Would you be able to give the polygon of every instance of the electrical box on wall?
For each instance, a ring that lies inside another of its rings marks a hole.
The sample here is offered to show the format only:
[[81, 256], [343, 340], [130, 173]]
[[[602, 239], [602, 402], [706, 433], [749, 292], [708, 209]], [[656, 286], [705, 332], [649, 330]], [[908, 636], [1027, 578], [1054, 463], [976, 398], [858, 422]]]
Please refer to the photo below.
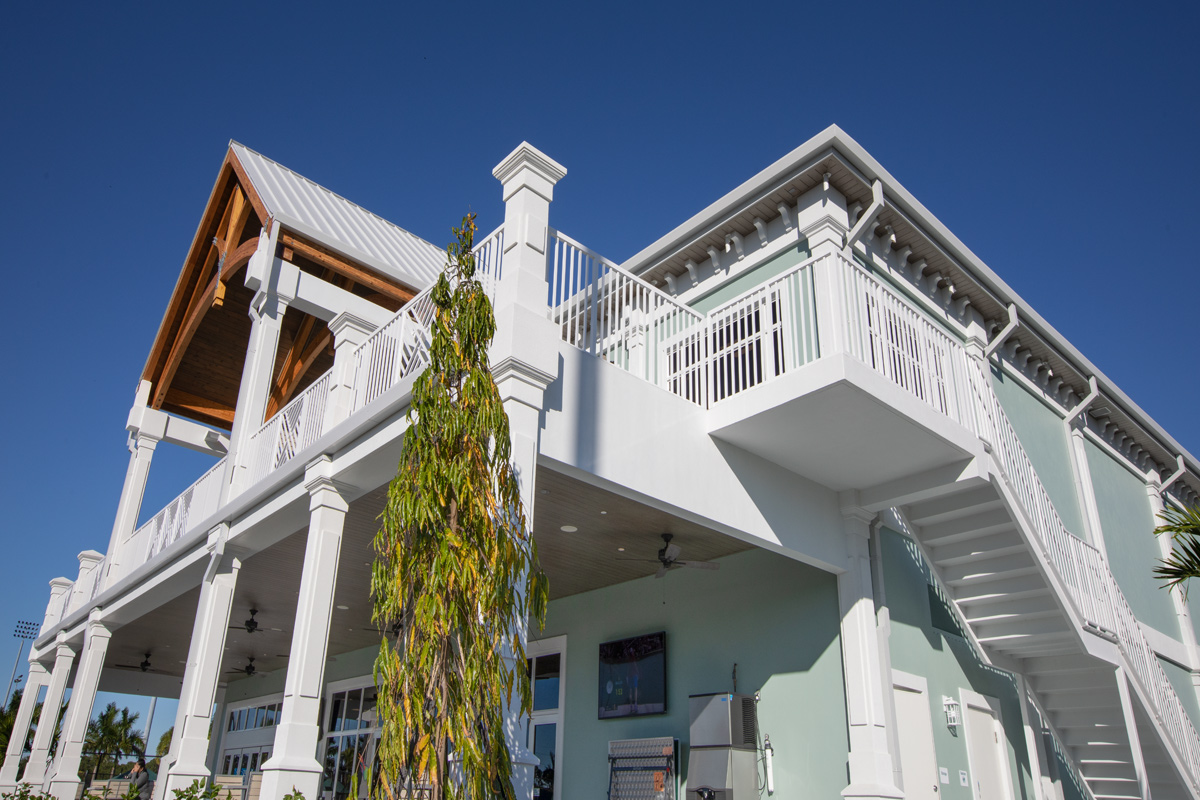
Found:
[[750, 695], [724, 693], [690, 696], [689, 701], [690, 723], [689, 764], [686, 800], [750, 800], [758, 797], [757, 780], [757, 711], [755, 698]]

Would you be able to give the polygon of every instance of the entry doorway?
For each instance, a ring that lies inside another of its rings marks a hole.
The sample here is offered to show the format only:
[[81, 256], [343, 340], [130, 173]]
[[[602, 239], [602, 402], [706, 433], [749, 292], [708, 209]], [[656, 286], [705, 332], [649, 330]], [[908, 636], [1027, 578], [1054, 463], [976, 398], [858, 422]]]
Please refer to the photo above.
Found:
[[907, 800], [939, 800], [938, 773], [932, 728], [931, 707], [926, 678], [893, 670], [893, 692], [903, 789]]
[[526, 745], [538, 759], [534, 777], [533, 800], [555, 800], [561, 798], [563, 731], [565, 692], [566, 635], [528, 642], [526, 648], [527, 662], [531, 683], [533, 707], [528, 724]]
[[997, 700], [968, 690], [962, 689], [961, 693], [964, 716], [964, 733], [967, 743], [971, 782], [974, 800], [1012, 800], [1013, 796], [1006, 743]]

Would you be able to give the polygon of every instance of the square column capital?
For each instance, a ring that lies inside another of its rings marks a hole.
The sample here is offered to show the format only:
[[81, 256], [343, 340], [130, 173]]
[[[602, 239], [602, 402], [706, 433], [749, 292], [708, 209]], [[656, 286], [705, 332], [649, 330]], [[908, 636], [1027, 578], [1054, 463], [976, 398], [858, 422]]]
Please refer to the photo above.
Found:
[[527, 142], [523, 142], [493, 169], [493, 174], [503, 185], [503, 200], [507, 202], [509, 198], [525, 187], [543, 197], [548, 202], [552, 201], [553, 186], [567, 174], [566, 168]]

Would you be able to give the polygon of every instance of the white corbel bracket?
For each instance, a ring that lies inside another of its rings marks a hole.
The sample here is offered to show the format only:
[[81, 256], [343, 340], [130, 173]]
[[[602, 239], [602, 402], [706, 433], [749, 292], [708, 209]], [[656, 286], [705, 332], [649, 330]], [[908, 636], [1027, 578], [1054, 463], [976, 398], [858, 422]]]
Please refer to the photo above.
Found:
[[1007, 308], [1008, 310], [1008, 322], [1002, 330], [989, 342], [984, 351], [984, 359], [989, 358], [993, 352], [1004, 344], [1005, 342], [1019, 326], [1019, 320], [1018, 311], [1015, 303], [1010, 303]]

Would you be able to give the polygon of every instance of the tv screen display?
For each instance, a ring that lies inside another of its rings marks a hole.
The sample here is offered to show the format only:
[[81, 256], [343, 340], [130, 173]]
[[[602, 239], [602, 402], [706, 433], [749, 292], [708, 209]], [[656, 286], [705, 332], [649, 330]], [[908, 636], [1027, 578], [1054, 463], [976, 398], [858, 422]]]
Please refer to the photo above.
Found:
[[600, 644], [599, 650], [599, 696], [598, 717], [602, 719], [666, 713], [665, 631]]

